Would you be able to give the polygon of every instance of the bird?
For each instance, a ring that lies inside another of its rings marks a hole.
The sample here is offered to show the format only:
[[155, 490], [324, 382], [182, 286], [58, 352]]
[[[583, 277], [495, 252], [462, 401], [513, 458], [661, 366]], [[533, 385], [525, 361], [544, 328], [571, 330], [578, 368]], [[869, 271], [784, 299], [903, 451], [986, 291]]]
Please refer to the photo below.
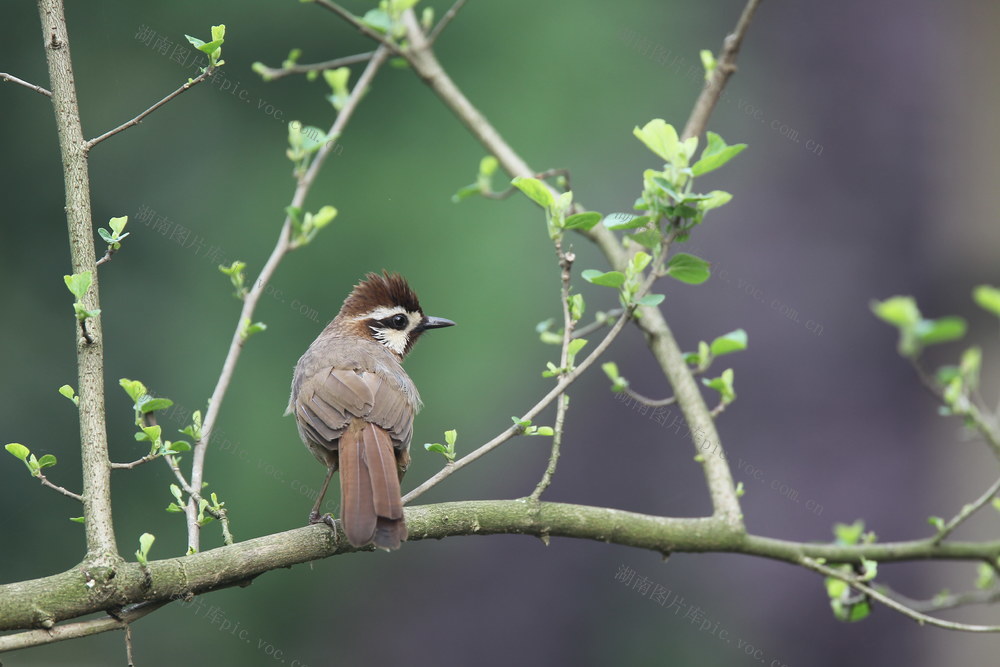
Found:
[[334, 472], [340, 469], [341, 527], [351, 545], [358, 548], [373, 543], [377, 548], [392, 551], [408, 536], [402, 506], [400, 484], [410, 461], [409, 447], [412, 436], [414, 415], [423, 407], [418, 390], [400, 364], [424, 331], [455, 325], [452, 320], [424, 315], [416, 294], [401, 275], [384, 271], [380, 274], [370, 272], [350, 291], [338, 313], [307, 349], [295, 366], [286, 414], [294, 414], [301, 441], [328, 470], [308, 522], [334, 524], [329, 514], [320, 517], [321, 504]]

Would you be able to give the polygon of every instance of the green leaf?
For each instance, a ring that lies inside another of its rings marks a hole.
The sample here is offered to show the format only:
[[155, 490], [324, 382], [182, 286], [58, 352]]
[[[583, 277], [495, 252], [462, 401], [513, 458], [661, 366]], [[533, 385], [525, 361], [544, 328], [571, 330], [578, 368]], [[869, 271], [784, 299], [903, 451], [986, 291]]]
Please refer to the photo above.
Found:
[[921, 344], [926, 345], [948, 342], [962, 338], [965, 334], [967, 326], [965, 320], [959, 317], [946, 317], [933, 320], [921, 320], [915, 330], [917, 337]]
[[31, 450], [19, 443], [10, 443], [4, 446], [6, 450], [17, 458], [26, 462]]
[[652, 218], [649, 216], [637, 216], [626, 213], [613, 213], [608, 215], [604, 219], [604, 225], [611, 230], [620, 230], [640, 228], [646, 225]]
[[480, 160], [479, 171], [480, 175], [487, 178], [493, 175], [496, 171], [499, 165], [497, 158], [492, 155], [487, 155]]
[[450, 446], [454, 446], [457, 440], [457, 429], [452, 429], [445, 432], [446, 443]]
[[46, 454], [41, 457], [38, 461], [39, 468], [43, 468], [50, 467], [56, 465], [57, 461], [56, 457], [51, 454]]
[[191, 449], [191, 445], [186, 441], [180, 440], [182, 441], [174, 441], [170, 442], [165, 445], [165, 450], [170, 453], [178, 453], [192, 450]]
[[915, 328], [921, 319], [921, 315], [912, 296], [894, 296], [882, 301], [872, 301], [870, 306], [875, 315], [881, 319], [899, 328]]
[[711, 276], [710, 265], [707, 261], [696, 256], [685, 253], [677, 253], [668, 262], [667, 274], [680, 281], [689, 284], [700, 284], [706, 281]]
[[[704, 49], [699, 52], [700, 59], [704, 70], [706, 82], [710, 80], [717, 66], [717, 62], [713, 54], [710, 50]], [[710, 136], [713, 133], [709, 133]]]
[[661, 231], [657, 228], [654, 228], [641, 231], [626, 237], [649, 249], [655, 249], [660, 246], [662, 239]]
[[137, 409], [143, 413], [148, 413], [168, 408], [173, 405], [173, 401], [165, 398], [156, 398], [147, 395], [141, 398], [137, 403]]
[[648, 306], [652, 307], [658, 305], [665, 299], [665, 295], [661, 294], [647, 294], [636, 301], [636, 303], [642, 306]]
[[699, 160], [691, 167], [692, 175], [696, 177], [712, 171], [721, 167], [746, 148], [746, 144], [727, 145], [720, 135], [710, 131], [706, 133], [707, 139], [707, 144]]
[[722, 355], [744, 350], [748, 347], [748, 337], [746, 331], [742, 329], [737, 329], [713, 340], [710, 346], [710, 350], [712, 355], [717, 357]]
[[929, 524], [939, 531], [944, 529], [945, 525], [945, 521], [941, 517], [935, 516], [930, 516], [927, 520]]
[[619, 371], [616, 362], [606, 362], [600, 366], [607, 376], [612, 382], [616, 382], [619, 378]]
[[835, 523], [833, 529], [837, 544], [847, 546], [854, 545], [858, 543], [864, 530], [864, 521], [860, 519], [851, 524]]
[[333, 92], [327, 98], [338, 112], [342, 110], [350, 95], [350, 91], [348, 87], [348, 83], [350, 75], [350, 69], [347, 67], [341, 67], [336, 69], [323, 71], [323, 77]]
[[143, 533], [139, 539], [139, 549], [135, 552], [137, 560], [141, 565], [145, 566], [148, 561], [148, 554], [155, 540], [155, 536], [149, 533]]
[[703, 384], [719, 392], [721, 399], [724, 404], [728, 404], [735, 400], [736, 396], [733, 385], [734, 379], [734, 372], [732, 368], [724, 370], [722, 375], [716, 378], [711, 379], [707, 378], [702, 379]]
[[995, 315], [1000, 316], [1000, 289], [985, 284], [974, 287], [973, 294], [973, 298], [978, 305], [987, 311]]
[[511, 182], [513, 186], [517, 188], [534, 202], [543, 207], [547, 208], [553, 206], [555, 200], [551, 191], [543, 182], [535, 178], [529, 177], [515, 177]]
[[458, 203], [464, 200], [477, 195], [481, 194], [481, 189], [478, 183], [475, 183], [461, 187], [451, 198], [452, 203]]
[[146, 436], [144, 440], [148, 439], [151, 442], [157, 442], [161, 438], [162, 432], [162, 427], [158, 425], [153, 425], [151, 426], [145, 426], [141, 427], [142, 433]]
[[81, 523], [81, 524], [85, 523], [85, 517], [81, 516], [79, 517], [73, 517], [69, 518], [69, 520], [74, 522]]
[[576, 338], [571, 340], [569, 344], [567, 349], [568, 355], [572, 358], [576, 356], [583, 347], [587, 344], [587, 340], [582, 338]]
[[59, 393], [76, 404], [78, 405], [79, 399], [74, 390], [70, 385], [66, 384], [61, 386], [58, 390]]
[[661, 119], [653, 119], [641, 128], [635, 127], [632, 133], [649, 149], [668, 163], [676, 164], [687, 161], [681, 160], [681, 145], [675, 128]]
[[71, 293], [79, 300], [86, 294], [92, 284], [92, 275], [90, 271], [85, 271], [81, 273], [70, 275], [64, 275], [64, 282]]
[[697, 203], [697, 209], [703, 213], [713, 209], [721, 207], [731, 201], [733, 197], [730, 193], [719, 190], [709, 192], [706, 198]]
[[626, 278], [624, 274], [618, 271], [602, 272], [597, 270], [589, 269], [583, 271], [581, 275], [588, 282], [598, 285], [616, 288], [621, 287], [625, 282]]
[[554, 428], [547, 426], [542, 426], [537, 428], [533, 435], [546, 436], [554, 436]]
[[425, 443], [424, 447], [426, 451], [432, 452], [436, 452], [442, 454], [446, 454], [447, 452], [446, 448], [442, 445], [438, 443]]
[[568, 304], [571, 319], [575, 322], [581, 319], [585, 312], [586, 305], [582, 294], [574, 294], [569, 297]]
[[585, 212], [569, 216], [565, 221], [565, 228], [570, 229], [576, 229], [589, 230], [595, 226], [601, 219], [601, 214], [596, 212]]
[[120, 385], [132, 400], [134, 403], [138, 403], [141, 397], [147, 394], [146, 386], [140, 381], [131, 380], [126, 378], [123, 378], [118, 381]]
[[106, 243], [111, 244], [113, 243], [113, 236], [109, 231], [102, 227], [103, 228], [98, 228], [98, 232], [101, 237]]
[[109, 221], [109, 226], [116, 236], [121, 237], [123, 231], [128, 221], [128, 216], [122, 216], [120, 217], [112, 217]]

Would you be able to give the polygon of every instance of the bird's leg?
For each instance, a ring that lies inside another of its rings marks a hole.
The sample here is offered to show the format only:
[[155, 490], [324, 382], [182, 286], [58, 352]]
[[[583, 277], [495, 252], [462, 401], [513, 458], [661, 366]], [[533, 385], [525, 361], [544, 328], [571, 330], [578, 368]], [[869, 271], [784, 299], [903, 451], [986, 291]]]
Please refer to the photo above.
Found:
[[333, 519], [329, 513], [321, 516], [319, 511], [326, 492], [336, 468], [331, 464], [317, 499], [309, 515], [309, 523], [313, 524], [322, 522], [327, 524], [332, 528], [334, 526]]

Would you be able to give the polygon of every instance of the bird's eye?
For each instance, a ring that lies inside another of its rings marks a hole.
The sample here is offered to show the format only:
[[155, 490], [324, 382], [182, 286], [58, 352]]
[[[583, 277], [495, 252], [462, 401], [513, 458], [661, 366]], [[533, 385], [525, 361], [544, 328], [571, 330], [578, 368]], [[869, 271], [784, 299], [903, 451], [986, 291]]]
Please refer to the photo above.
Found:
[[392, 328], [396, 329], [401, 330], [405, 329], [408, 323], [408, 320], [406, 316], [401, 314], [397, 314], [389, 320], [389, 324]]

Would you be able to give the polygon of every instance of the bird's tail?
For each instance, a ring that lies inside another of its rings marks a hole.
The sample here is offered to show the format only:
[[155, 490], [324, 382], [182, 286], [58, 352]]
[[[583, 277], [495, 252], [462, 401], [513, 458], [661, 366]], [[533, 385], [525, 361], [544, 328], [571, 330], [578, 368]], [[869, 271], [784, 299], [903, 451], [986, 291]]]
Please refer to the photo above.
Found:
[[391, 437], [385, 430], [374, 424], [356, 418], [342, 435], [338, 446], [341, 483], [341, 521], [349, 542], [356, 547], [374, 542], [376, 547], [388, 550], [398, 549], [402, 540], [406, 540], [407, 532], [403, 514], [397, 458]]

